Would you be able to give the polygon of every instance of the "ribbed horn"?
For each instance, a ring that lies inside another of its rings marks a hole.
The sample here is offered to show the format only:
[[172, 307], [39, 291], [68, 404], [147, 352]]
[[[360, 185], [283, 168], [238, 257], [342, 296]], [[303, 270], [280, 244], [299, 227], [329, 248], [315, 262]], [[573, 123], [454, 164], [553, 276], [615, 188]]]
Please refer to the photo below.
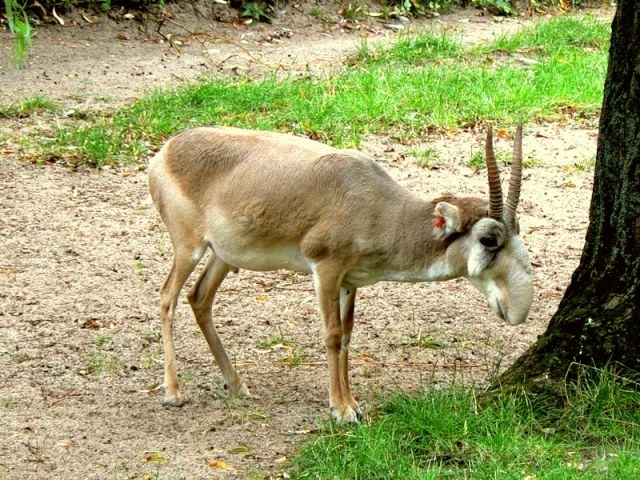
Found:
[[503, 201], [501, 185], [498, 166], [497, 165], [493, 145], [492, 128], [488, 126], [486, 142], [486, 161], [488, 176], [490, 198], [489, 213], [489, 217], [503, 222]]
[[522, 177], [522, 123], [519, 123], [516, 130], [513, 152], [513, 158], [510, 176], [508, 195], [507, 194], [506, 203], [505, 222], [508, 226], [515, 227], [516, 210], [519, 202]]

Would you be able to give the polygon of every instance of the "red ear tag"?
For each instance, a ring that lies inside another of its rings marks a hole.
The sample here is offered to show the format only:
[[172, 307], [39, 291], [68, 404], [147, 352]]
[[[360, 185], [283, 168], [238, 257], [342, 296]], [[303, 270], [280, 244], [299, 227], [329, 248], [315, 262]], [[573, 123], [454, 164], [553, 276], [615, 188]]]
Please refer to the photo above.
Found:
[[445, 226], [446, 221], [444, 217], [435, 217], [437, 220], [435, 224], [435, 227], [438, 228], [443, 228], [444, 224]]

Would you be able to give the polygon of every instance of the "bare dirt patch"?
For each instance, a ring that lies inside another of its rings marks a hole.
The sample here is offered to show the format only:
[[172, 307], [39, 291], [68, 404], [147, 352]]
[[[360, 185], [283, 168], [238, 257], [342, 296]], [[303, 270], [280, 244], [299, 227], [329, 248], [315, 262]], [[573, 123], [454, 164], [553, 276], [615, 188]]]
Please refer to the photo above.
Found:
[[[58, 166], [35, 167], [7, 151], [0, 162], [0, 407], [0, 478], [21, 479], [58, 478], [260, 478], [277, 474], [284, 460], [328, 418], [326, 366], [320, 321], [309, 277], [286, 272], [258, 273], [242, 271], [224, 281], [214, 306], [215, 324], [254, 396], [245, 400], [229, 400], [221, 388], [221, 377], [185, 301], [180, 303], [176, 321], [178, 367], [189, 403], [180, 409], [161, 407], [162, 353], [158, 315], [158, 290], [171, 263], [171, 248], [166, 232], [148, 198], [145, 173], [135, 170], [71, 173]], [[563, 125], [528, 125], [523, 150], [540, 163], [525, 171], [520, 225], [535, 266], [536, 298], [528, 324], [512, 328], [493, 317], [482, 296], [462, 279], [442, 284], [381, 284], [359, 290], [352, 353], [353, 389], [368, 412], [389, 392], [461, 383], [483, 385], [492, 374], [505, 368], [542, 333], [578, 263], [586, 228], [593, 172], [582, 168], [595, 153], [597, 130]], [[181, 52], [123, 20], [41, 30], [35, 44], [37, 54], [20, 73], [1, 65], [1, 101], [15, 101], [37, 92], [69, 105], [112, 105], [142, 94], [146, 89], [171, 85], [202, 75], [235, 75], [243, 69], [256, 72], [271, 68], [326, 73], [356, 47], [362, 36], [384, 39], [394, 34], [376, 21], [358, 30], [341, 31], [296, 14], [293, 38], [259, 40], [287, 22], [251, 29], [211, 23], [215, 36], [232, 39], [230, 44], [184, 36]], [[437, 150], [444, 163], [436, 170], [421, 169], [405, 147], [385, 138], [370, 138], [363, 146], [400, 182], [427, 199], [448, 192], [481, 196], [487, 192], [485, 175], [467, 166], [471, 151], [482, 148], [482, 132], [465, 132], [450, 136], [433, 134], [423, 145]], [[506, 28], [468, 12], [437, 20], [468, 31], [481, 30], [490, 37]], [[176, 22], [190, 25], [191, 32], [203, 28], [191, 17], [177, 15]], [[20, 121], [3, 121], [3, 129], [21, 129]], [[512, 148], [510, 139], [498, 139], [497, 150]], [[11, 41], [0, 33], [0, 48], [7, 53]], [[410, 28], [431, 28], [434, 22], [417, 22]], [[516, 29], [519, 20], [505, 21]]]

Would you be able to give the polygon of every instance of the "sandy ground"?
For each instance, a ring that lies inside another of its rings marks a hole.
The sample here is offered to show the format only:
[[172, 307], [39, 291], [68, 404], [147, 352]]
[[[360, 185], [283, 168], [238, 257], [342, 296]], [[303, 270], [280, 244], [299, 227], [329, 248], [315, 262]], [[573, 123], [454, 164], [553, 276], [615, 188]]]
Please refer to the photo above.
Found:
[[[4, 119], [0, 120], [0, 386], [0, 479], [248, 478], [281, 477], [296, 445], [309, 440], [327, 418], [327, 376], [321, 326], [309, 276], [286, 272], [260, 273], [241, 271], [224, 282], [214, 305], [214, 318], [220, 334], [254, 396], [246, 400], [230, 400], [221, 387], [222, 380], [183, 296], [175, 319], [178, 365], [188, 402], [182, 409], [161, 407], [163, 362], [158, 313], [158, 290], [170, 265], [172, 253], [166, 231], [148, 198], [146, 173], [129, 168], [71, 173], [60, 165], [34, 166], [20, 157], [6, 137], [38, 119]], [[353, 390], [369, 414], [389, 392], [462, 383], [481, 386], [525, 351], [545, 329], [578, 262], [587, 225], [593, 170], [581, 167], [596, 155], [597, 129], [566, 124], [527, 125], [523, 151], [537, 163], [525, 171], [520, 213], [522, 234], [531, 254], [535, 275], [535, 300], [528, 323], [508, 328], [492, 315], [483, 297], [462, 279], [438, 284], [381, 284], [359, 290], [352, 350]], [[319, 24], [303, 11], [291, 11], [271, 25], [248, 27], [214, 22], [188, 12], [178, 12], [170, 19], [200, 34], [191, 36], [172, 23], [174, 48], [155, 32], [154, 22], [101, 18], [90, 24], [79, 15], [65, 25], [39, 29], [34, 54], [20, 73], [0, 61], [0, 101], [8, 103], [39, 93], [68, 106], [112, 107], [144, 94], [148, 89], [168, 86], [203, 75], [251, 75], [270, 70], [327, 74], [366, 37], [369, 41], [392, 39], [395, 33], [377, 20], [353, 27]], [[443, 161], [438, 170], [420, 168], [407, 147], [381, 137], [368, 139], [362, 147], [402, 184], [426, 199], [446, 192], [482, 196], [487, 192], [485, 175], [467, 166], [471, 152], [482, 148], [482, 131], [468, 131], [450, 135], [434, 135], [410, 148], [434, 147]], [[411, 22], [407, 28], [453, 28], [469, 41], [480, 41], [518, 27], [524, 20], [508, 19], [498, 24], [472, 10], [430, 21]], [[11, 44], [7, 33], [0, 33], [0, 51], [7, 55]], [[497, 150], [511, 150], [511, 139], [499, 138]], [[294, 31], [291, 37], [275, 35], [282, 27]]]

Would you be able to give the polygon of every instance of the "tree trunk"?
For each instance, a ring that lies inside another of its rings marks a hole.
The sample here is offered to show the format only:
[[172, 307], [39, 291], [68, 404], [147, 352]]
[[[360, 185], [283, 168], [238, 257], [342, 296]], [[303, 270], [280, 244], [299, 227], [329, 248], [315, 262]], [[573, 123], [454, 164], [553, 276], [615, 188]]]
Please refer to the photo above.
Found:
[[640, 4], [633, 0], [620, 0], [612, 26], [611, 47], [600, 122], [594, 185], [590, 209], [590, 222], [580, 263], [562, 300], [546, 331], [538, 340], [499, 380], [500, 384], [515, 384], [546, 379], [563, 380], [573, 362], [599, 367], [612, 363], [621, 368], [640, 371], [640, 99]]

